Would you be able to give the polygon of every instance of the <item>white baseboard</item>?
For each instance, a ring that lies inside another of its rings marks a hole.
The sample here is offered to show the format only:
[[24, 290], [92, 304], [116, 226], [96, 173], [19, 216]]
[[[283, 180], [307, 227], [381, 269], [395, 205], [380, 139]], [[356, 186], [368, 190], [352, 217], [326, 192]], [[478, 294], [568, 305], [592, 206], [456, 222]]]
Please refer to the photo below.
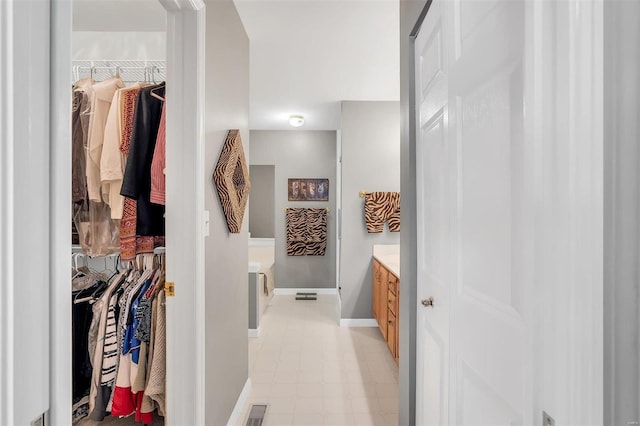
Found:
[[306, 293], [316, 293], [319, 295], [337, 295], [337, 288], [274, 288], [274, 295], [295, 295], [299, 292]]
[[372, 318], [368, 319], [350, 319], [340, 319], [340, 326], [343, 327], [378, 327], [378, 323], [377, 323], [376, 319]]
[[261, 330], [259, 326], [257, 329], [248, 329], [248, 337], [251, 338], [255, 338], [259, 337]]
[[227, 423], [227, 426], [236, 426], [240, 420], [240, 416], [242, 416], [246, 401], [250, 393], [252, 385], [251, 383], [251, 379], [247, 378], [244, 386], [238, 398], [234, 408], [231, 414]]

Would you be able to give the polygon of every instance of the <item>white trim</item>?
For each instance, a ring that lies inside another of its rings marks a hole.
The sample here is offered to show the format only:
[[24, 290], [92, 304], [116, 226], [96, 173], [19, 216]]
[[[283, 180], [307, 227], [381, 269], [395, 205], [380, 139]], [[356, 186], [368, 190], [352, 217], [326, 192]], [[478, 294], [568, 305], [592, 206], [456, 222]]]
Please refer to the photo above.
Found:
[[251, 273], [257, 273], [259, 272], [261, 267], [261, 263], [259, 262], [249, 262], [248, 265], [248, 272]]
[[[204, 195], [205, 191], [203, 114], [204, 110], [205, 8], [203, 0], [159, 0], [167, 10], [167, 94], [172, 98], [167, 110], [167, 158], [167, 169], [174, 178], [167, 180], [167, 204], [172, 206], [167, 212], [167, 240], [171, 242], [167, 249], [167, 278], [176, 282], [176, 296], [167, 300], [167, 384], [167, 424], [205, 424], [205, 371], [204, 241]], [[70, 188], [70, 175], [56, 172], [64, 169], [71, 157], [69, 144], [55, 142], [68, 141], [70, 133], [69, 72], [71, 65], [71, 2], [52, 1], [50, 28], [52, 89], [50, 138], [52, 150], [50, 159], [51, 169], [50, 190], [51, 198], [51, 304], [51, 364], [50, 404], [52, 424], [70, 424], [71, 405], [70, 400], [71, 357], [70, 332], [69, 270], [58, 263], [61, 257], [67, 260], [71, 249], [68, 218], [70, 206], [64, 199]], [[1, 398], [0, 423], [14, 424], [12, 420], [3, 422], [11, 413], [4, 409], [5, 394]], [[181, 361], [185, 350], [192, 351], [196, 362], [186, 363]], [[2, 289], [1, 302], [12, 303]], [[192, 142], [176, 147], [176, 140]], [[5, 390], [6, 381], [3, 375], [0, 385]], [[0, 25], [0, 29], [14, 30], [11, 26]], [[48, 67], [30, 67], [45, 72]], [[2, 172], [9, 173], [11, 168], [1, 167]], [[0, 369], [5, 364], [0, 352]], [[186, 321], [172, 321], [171, 318], [184, 318]], [[2, 245], [10, 243], [3, 235]], [[5, 341], [10, 337], [3, 334], [1, 341]], [[3, 21], [9, 14], [0, 13]], [[0, 270], [0, 276], [5, 277], [5, 271]], [[1, 282], [14, 282], [10, 278]], [[65, 304], [57, 303], [62, 298]], [[0, 260], [7, 260], [6, 254]]]
[[[51, 61], [56, 62], [50, 50], [52, 6], [49, 2], [23, 2], [15, 1], [0, 1], [0, 424], [29, 424], [49, 409], [51, 400], [52, 350], [51, 328], [53, 295], [50, 290], [55, 281], [51, 274], [51, 241], [62, 232], [60, 228], [52, 228], [52, 221], [61, 218], [65, 210], [51, 213], [52, 187], [66, 178], [62, 176], [52, 182], [51, 154], [58, 156], [64, 148], [52, 146], [51, 129], [53, 113], [51, 109], [51, 84]], [[69, 280], [66, 305], [71, 307]], [[56, 277], [65, 272], [60, 268], [53, 268]], [[67, 79], [67, 89], [61, 100], [71, 94]], [[30, 312], [26, 321], [24, 310], [27, 305]], [[68, 230], [70, 216], [66, 216], [66, 225]], [[66, 330], [70, 341], [71, 327]], [[66, 108], [68, 117], [70, 106], [68, 102]], [[66, 391], [71, 394], [70, 383]]]
[[249, 328], [248, 331], [248, 337], [251, 338], [256, 338], [260, 336], [261, 330], [260, 326], [259, 325], [257, 329], [253, 329]]
[[48, 425], [72, 424], [71, 412], [72, 400], [69, 390], [72, 386], [72, 360], [71, 312], [72, 308], [69, 283], [71, 278], [68, 263], [72, 251], [69, 225], [71, 190], [71, 118], [71, 93], [69, 89], [69, 78], [71, 66], [72, 14], [72, 2], [62, 1], [51, 1], [51, 54], [50, 58], [51, 74], [51, 90], [50, 109], [51, 113], [50, 136], [51, 140], [50, 165], [50, 189], [51, 195], [50, 210], [50, 275], [51, 279], [50, 314], [51, 357], [50, 362], [50, 400]]
[[378, 327], [378, 323], [377, 323], [376, 319], [372, 318], [368, 319], [357, 319], [350, 318], [352, 319], [346, 318], [348, 319], [340, 319], [340, 327]]
[[250, 377], [248, 378], [239, 396], [232, 412], [227, 423], [227, 426], [236, 426], [243, 412], [245, 405], [247, 399], [250, 393], [252, 385]]
[[[167, 96], [171, 99], [167, 106], [167, 165], [166, 200], [169, 207], [166, 212], [167, 264], [167, 280], [176, 282], [176, 296], [167, 298], [167, 396], [167, 424], [205, 424], [205, 360], [205, 273], [204, 244], [205, 218], [204, 197], [205, 192], [204, 155], [204, 93], [205, 35], [205, 3], [201, 0], [160, 0], [167, 11]], [[192, 357], [194, 362], [184, 362], [185, 357]]]
[[337, 288], [274, 288], [274, 295], [295, 295], [300, 292], [305, 293], [316, 293], [319, 295], [337, 295]]
[[249, 247], [275, 247], [275, 239], [273, 238], [249, 238]]

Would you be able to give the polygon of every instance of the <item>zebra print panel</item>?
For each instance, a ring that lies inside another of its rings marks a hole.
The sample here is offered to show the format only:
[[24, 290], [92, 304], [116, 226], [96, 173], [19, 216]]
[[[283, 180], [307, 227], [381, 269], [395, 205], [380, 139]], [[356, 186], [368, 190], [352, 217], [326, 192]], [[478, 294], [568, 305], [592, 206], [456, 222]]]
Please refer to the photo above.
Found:
[[327, 210], [323, 208], [288, 208], [286, 212], [287, 256], [324, 256], [326, 252], [327, 242]]
[[307, 236], [306, 215], [304, 209], [299, 208], [290, 208], [286, 210], [286, 223], [287, 245], [287, 256], [302, 256], [306, 255], [306, 240]]
[[307, 227], [308, 231], [307, 246], [307, 255], [318, 256], [324, 256], [326, 251], [327, 243], [327, 210], [323, 208], [310, 208], [306, 210], [307, 220]]
[[382, 233], [384, 229], [384, 223], [388, 222], [390, 232], [400, 232], [400, 192], [371, 192], [365, 194], [365, 200], [364, 207], [366, 227], [368, 233]]

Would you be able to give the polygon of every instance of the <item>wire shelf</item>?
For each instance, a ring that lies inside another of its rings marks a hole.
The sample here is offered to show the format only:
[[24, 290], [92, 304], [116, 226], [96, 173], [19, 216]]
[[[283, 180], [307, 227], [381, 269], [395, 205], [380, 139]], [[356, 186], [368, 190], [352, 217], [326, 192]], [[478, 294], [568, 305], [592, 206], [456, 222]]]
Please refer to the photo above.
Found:
[[126, 83], [145, 82], [160, 82], [166, 80], [166, 61], [162, 60], [74, 60], [72, 63], [72, 82], [87, 78], [91, 78], [97, 81], [101, 81], [117, 75]]

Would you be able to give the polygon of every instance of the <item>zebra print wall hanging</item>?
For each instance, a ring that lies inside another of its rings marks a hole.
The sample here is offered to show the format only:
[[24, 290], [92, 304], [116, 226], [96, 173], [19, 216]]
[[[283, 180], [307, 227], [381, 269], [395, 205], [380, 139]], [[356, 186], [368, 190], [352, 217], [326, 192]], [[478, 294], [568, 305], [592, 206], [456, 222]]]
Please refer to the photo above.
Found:
[[250, 183], [249, 174], [240, 134], [238, 129], [233, 129], [229, 131], [217, 164], [213, 174], [213, 178], [224, 213], [228, 227], [230, 233], [239, 233], [241, 228], [251, 185]]
[[324, 256], [326, 251], [327, 243], [327, 208], [287, 208], [286, 214], [287, 256]]
[[400, 192], [366, 192], [362, 191], [360, 196], [365, 199], [364, 206], [365, 222], [368, 233], [383, 233], [385, 222], [388, 222], [389, 232], [400, 232]]

